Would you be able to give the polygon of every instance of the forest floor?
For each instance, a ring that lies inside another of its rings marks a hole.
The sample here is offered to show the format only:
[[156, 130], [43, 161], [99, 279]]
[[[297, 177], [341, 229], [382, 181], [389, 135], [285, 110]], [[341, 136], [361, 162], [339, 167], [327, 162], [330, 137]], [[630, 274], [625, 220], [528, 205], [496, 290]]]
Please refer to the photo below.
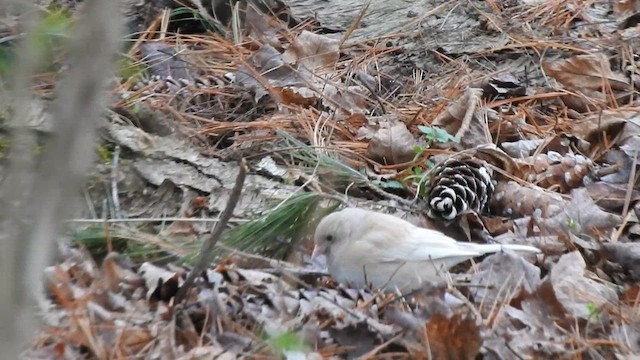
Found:
[[[128, 33], [96, 146], [97, 161], [83, 192], [85, 206], [70, 223], [55, 263], [45, 273], [50, 312], [27, 357], [46, 359], [319, 359], [326, 358], [401, 359], [627, 359], [640, 355], [640, 183], [636, 172], [640, 147], [640, 2], [631, 0], [391, 1], [250, 1], [231, 8], [224, 2], [165, 5], [173, 1], [123, 1]], [[434, 227], [461, 241], [515, 242], [540, 247], [542, 255], [530, 259], [506, 252], [480, 258], [452, 269], [453, 276], [407, 295], [334, 283], [320, 264], [310, 262], [311, 239], [316, 221], [339, 203], [398, 215], [422, 226]], [[473, 164], [487, 168], [493, 191], [486, 192], [487, 204], [444, 221], [428, 200], [441, 185], [474, 177]], [[181, 299], [175, 297], [198, 258], [203, 243], [217, 242], [212, 260]], [[44, 12], [50, 27], [83, 15], [75, 1], [54, 1]], [[38, 79], [44, 104], [64, 71], [63, 54]], [[218, 242], [216, 227], [225, 227]], [[227, 223], [225, 209], [234, 212]]]

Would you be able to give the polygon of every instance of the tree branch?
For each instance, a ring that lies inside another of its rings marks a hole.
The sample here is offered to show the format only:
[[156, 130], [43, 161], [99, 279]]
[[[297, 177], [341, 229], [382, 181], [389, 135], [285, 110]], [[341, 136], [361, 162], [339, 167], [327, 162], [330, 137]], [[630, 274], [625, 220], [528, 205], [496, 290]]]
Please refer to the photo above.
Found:
[[234, 187], [224, 210], [221, 215], [218, 223], [213, 226], [210, 237], [205, 240], [203, 244], [198, 258], [192, 270], [185, 281], [176, 294], [174, 302], [175, 305], [180, 304], [184, 299], [188, 291], [193, 285], [197, 276], [209, 266], [214, 249], [231, 217], [240, 197], [246, 176], [247, 170], [246, 160], [242, 159]]

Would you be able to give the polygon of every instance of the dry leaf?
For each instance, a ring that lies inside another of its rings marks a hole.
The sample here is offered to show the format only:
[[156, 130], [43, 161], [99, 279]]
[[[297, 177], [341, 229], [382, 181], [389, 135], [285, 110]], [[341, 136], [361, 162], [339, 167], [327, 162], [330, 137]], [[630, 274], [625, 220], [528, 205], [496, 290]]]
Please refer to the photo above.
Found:
[[436, 360], [447, 360], [451, 359], [464, 360], [470, 360], [475, 359], [482, 344], [482, 340], [480, 334], [480, 330], [474, 319], [458, 313], [449, 319], [443, 315], [437, 314], [432, 317], [427, 325], [428, 349], [431, 355], [429, 358]]
[[[603, 54], [592, 54], [588, 55], [578, 55], [564, 60], [548, 61], [543, 61], [543, 68], [547, 75], [552, 76], [567, 88], [573, 90], [578, 91], [591, 90], [604, 91], [606, 87], [610, 87], [614, 90], [629, 91], [630, 85], [628, 80], [622, 73], [615, 73], [611, 71], [608, 58]], [[604, 90], [602, 86], [606, 86]]]
[[475, 304], [484, 304], [484, 309], [492, 310], [493, 305], [501, 305], [514, 297], [518, 297], [522, 291], [530, 293], [536, 290], [540, 282], [540, 269], [536, 266], [528, 262], [522, 257], [515, 253], [510, 251], [504, 251], [492, 255], [483, 260], [478, 266], [477, 270], [472, 276], [471, 283], [477, 287], [472, 287], [470, 291], [474, 298]]
[[267, 44], [277, 49], [281, 49], [282, 45], [277, 36], [278, 32], [282, 30], [285, 30], [281, 23], [275, 19], [261, 12], [252, 5], [246, 7], [245, 16], [245, 21], [250, 37], [259, 40], [263, 44]]
[[509, 72], [503, 72], [490, 77], [486, 78], [479, 82], [470, 84], [469, 87], [482, 89], [483, 93], [483, 98], [492, 100], [499, 99], [505, 99], [511, 97], [526, 96], [526, 87], [522, 85], [515, 75]]
[[571, 200], [562, 211], [552, 218], [546, 219], [543, 223], [546, 228], [551, 231], [572, 232], [576, 234], [588, 234], [598, 236], [599, 234], [608, 232], [621, 223], [622, 219], [619, 215], [608, 213], [599, 208], [589, 195], [586, 189], [582, 188], [571, 191]]
[[[628, 186], [626, 183], [622, 184], [612, 184], [605, 182], [598, 182], [594, 183], [588, 184], [585, 187], [590, 197], [594, 200], [597, 205], [605, 210], [612, 212], [618, 212], [622, 210], [626, 200]], [[634, 189], [631, 193], [631, 204], [635, 203], [640, 200], [640, 191]]]
[[405, 124], [396, 120], [387, 128], [380, 128], [374, 133], [367, 147], [366, 156], [382, 164], [396, 164], [411, 161], [416, 155], [414, 149], [418, 144], [412, 133], [408, 130]]
[[177, 52], [174, 47], [160, 42], [147, 43], [147, 42], [140, 45], [140, 50], [143, 60], [150, 69], [152, 74], [163, 79], [170, 78], [174, 80], [184, 80], [193, 81], [194, 79], [191, 73], [197, 70]]
[[591, 319], [598, 314], [594, 314], [595, 309], [600, 310], [607, 305], [613, 305], [617, 303], [618, 295], [613, 285], [586, 277], [586, 264], [582, 256], [577, 250], [570, 253], [563, 255], [558, 262], [552, 267], [549, 280], [553, 288], [554, 293], [558, 301], [562, 306], [572, 317], [579, 318], [586, 320]]
[[433, 126], [438, 126], [444, 129], [450, 134], [455, 134], [456, 138], [460, 139], [460, 145], [461, 149], [469, 149], [481, 145], [492, 143], [486, 123], [478, 114], [482, 112], [479, 109], [479, 103], [482, 92], [480, 89], [468, 88], [464, 95], [448, 106], [444, 112], [438, 115], [431, 124]]
[[314, 73], [323, 68], [332, 68], [339, 58], [339, 40], [330, 38], [324, 35], [315, 34], [306, 30], [301, 32], [290, 47], [283, 53], [283, 58], [289, 63], [296, 63], [304, 67], [308, 70]]
[[176, 272], [172, 272], [154, 265], [149, 262], [145, 262], [139, 268], [138, 272], [145, 280], [147, 291], [147, 299], [152, 299], [167, 301], [174, 295], [182, 281], [179, 274]]
[[604, 258], [619, 265], [621, 269], [626, 275], [628, 280], [640, 282], [640, 243], [606, 243], [602, 244], [601, 252]]

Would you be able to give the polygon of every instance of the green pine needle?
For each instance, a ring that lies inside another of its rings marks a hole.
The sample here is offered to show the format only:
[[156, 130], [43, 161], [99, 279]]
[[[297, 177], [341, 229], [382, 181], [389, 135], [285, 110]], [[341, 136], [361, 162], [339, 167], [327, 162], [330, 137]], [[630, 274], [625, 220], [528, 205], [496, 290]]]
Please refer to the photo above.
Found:
[[305, 170], [309, 172], [317, 171], [322, 179], [323, 175], [331, 178], [333, 184], [339, 184], [348, 185], [353, 184], [357, 186], [366, 184], [367, 180], [367, 176], [361, 172], [347, 165], [339, 160], [328, 155], [317, 151], [312, 147], [304, 143], [288, 133], [283, 131], [277, 131], [278, 135], [286, 142], [287, 154], [292, 160], [305, 165], [301, 170]]
[[288, 200], [265, 215], [259, 218], [229, 230], [223, 237], [222, 242], [229, 247], [245, 252], [259, 254], [274, 258], [283, 259], [295, 248], [310, 230], [308, 226], [313, 224], [317, 216], [319, 197], [316, 193], [304, 193]]

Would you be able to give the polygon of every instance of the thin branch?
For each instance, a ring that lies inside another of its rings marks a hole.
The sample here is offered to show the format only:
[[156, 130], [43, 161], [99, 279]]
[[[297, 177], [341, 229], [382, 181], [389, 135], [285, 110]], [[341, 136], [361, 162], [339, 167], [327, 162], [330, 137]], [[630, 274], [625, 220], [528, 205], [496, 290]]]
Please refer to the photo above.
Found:
[[246, 176], [247, 170], [247, 164], [245, 159], [242, 159], [234, 187], [231, 192], [230, 196], [225, 208], [220, 217], [220, 221], [212, 228], [211, 236], [204, 241], [197, 261], [187, 278], [176, 294], [174, 304], [180, 304], [184, 299], [188, 291], [193, 285], [197, 276], [208, 267], [214, 250], [225, 228], [232, 216], [240, 197]]
[[118, 189], [119, 165], [119, 160], [121, 149], [117, 144], [113, 153], [113, 157], [111, 173], [111, 184], [112, 200], [114, 204], [114, 212], [116, 218], [123, 218], [119, 202]]
[[[175, 217], [150, 217], [148, 218], [138, 218], [116, 219], [79, 219], [77, 218], [65, 220], [66, 222], [75, 223], [101, 224], [124, 223], [149, 222], [175, 222], [198, 223], [219, 222], [221, 218], [197, 218]], [[232, 218], [229, 222], [240, 223], [245, 223], [250, 220], [238, 218]]]

